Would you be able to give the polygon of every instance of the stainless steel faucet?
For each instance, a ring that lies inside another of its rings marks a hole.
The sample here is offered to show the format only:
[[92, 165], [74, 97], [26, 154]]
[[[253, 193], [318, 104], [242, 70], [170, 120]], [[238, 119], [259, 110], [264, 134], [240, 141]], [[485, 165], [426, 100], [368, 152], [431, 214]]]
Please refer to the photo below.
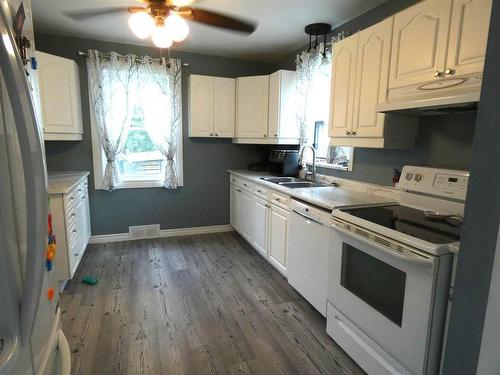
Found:
[[316, 152], [315, 148], [311, 145], [304, 145], [300, 151], [299, 159], [297, 164], [302, 165], [303, 163], [303, 155], [306, 148], [307, 148], [311, 149], [313, 154], [312, 163], [312, 172], [306, 172], [306, 178], [307, 180], [307, 176], [311, 176], [312, 181], [316, 181]]

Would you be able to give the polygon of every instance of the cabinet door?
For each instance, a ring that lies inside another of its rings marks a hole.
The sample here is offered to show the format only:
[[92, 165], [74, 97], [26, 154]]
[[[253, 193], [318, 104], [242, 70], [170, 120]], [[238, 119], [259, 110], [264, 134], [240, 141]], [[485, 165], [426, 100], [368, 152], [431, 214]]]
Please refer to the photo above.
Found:
[[230, 188], [230, 223], [233, 228], [237, 231], [239, 232], [239, 198], [239, 189], [234, 186], [235, 185], [231, 185]]
[[247, 241], [252, 242], [253, 230], [253, 202], [252, 195], [247, 192], [242, 190], [239, 194], [238, 218], [240, 233]]
[[269, 214], [268, 203], [262, 199], [257, 197], [253, 197], [253, 227], [254, 231], [252, 241], [254, 248], [265, 257], [267, 258], [268, 232], [268, 218]]
[[284, 70], [279, 70], [269, 76], [269, 99], [268, 138], [299, 138], [299, 130], [296, 123], [295, 108], [295, 96], [296, 86], [295, 82], [296, 74], [294, 71]]
[[329, 133], [330, 137], [346, 137], [352, 128], [352, 121], [355, 87], [355, 76], [357, 53], [358, 40], [359, 36], [356, 34], [334, 44], [333, 49], [332, 74], [332, 88], [330, 108], [330, 129]]
[[234, 137], [235, 129], [235, 94], [236, 90], [235, 79], [227, 78], [214, 77], [213, 87], [214, 91], [213, 121], [214, 127], [214, 133], [216, 137], [225, 137], [230, 138]]
[[375, 25], [360, 32], [359, 35], [357, 58], [356, 81], [352, 134], [362, 137], [382, 137], [384, 130], [384, 114], [377, 113], [375, 108], [377, 104], [381, 103], [386, 101], [389, 70], [390, 66], [390, 54], [392, 35], [393, 18], [391, 17]]
[[287, 237], [289, 213], [286, 211], [271, 204], [270, 214], [269, 237], [270, 237], [269, 244], [269, 252], [268, 256], [269, 262], [275, 266], [280, 272], [286, 276], [287, 252]]
[[80, 89], [78, 67], [76, 63], [72, 60], [67, 59], [41, 52], [37, 52], [38, 67], [39, 71], [38, 73], [40, 92], [41, 111], [44, 129], [44, 133], [75, 134], [81, 135], [83, 131], [82, 124]]
[[84, 193], [82, 197], [83, 203], [82, 202], [83, 226], [83, 230], [85, 241], [85, 247], [88, 243], [91, 235], [90, 210], [89, 209], [89, 202], [88, 191], [84, 192]]
[[268, 116], [268, 103], [269, 81], [269, 76], [255, 76], [253, 77], [247, 77], [237, 78], [237, 106], [236, 110], [237, 114], [236, 135], [240, 138], [267, 138]]
[[435, 72], [444, 72], [451, 7], [451, 1], [437, 0], [426, 0], [398, 13], [394, 17], [394, 27], [392, 47], [389, 86], [391, 88], [423, 83], [435, 79]]
[[191, 75], [189, 82], [189, 137], [209, 137], [213, 135], [214, 129], [214, 78], [209, 76]]
[[451, 19], [450, 34], [446, 67], [449, 68], [454, 75], [462, 75], [482, 72], [483, 68], [490, 20], [490, 15], [492, 3], [491, 0], [454, 0]]

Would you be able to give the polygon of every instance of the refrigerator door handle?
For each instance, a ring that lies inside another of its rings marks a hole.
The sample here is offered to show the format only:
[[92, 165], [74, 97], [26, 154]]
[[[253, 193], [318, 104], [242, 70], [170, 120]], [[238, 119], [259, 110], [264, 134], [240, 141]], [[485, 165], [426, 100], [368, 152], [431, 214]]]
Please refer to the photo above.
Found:
[[4, 10], [0, 6], [0, 64], [15, 122], [22, 162], [26, 199], [26, 258], [20, 310], [20, 340], [22, 347], [27, 345], [32, 332], [41, 294], [42, 282], [44, 274], [44, 245], [46, 241], [47, 199], [44, 159], [35, 115], [23, 66]]

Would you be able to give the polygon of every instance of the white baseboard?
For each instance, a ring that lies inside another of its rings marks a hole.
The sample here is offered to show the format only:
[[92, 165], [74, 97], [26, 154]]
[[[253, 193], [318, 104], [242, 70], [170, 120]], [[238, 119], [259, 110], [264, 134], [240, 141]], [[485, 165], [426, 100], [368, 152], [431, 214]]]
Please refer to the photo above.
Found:
[[[234, 230], [231, 225], [227, 224], [228, 225], [223, 225], [207, 226], [184, 228], [172, 229], [168, 229], [160, 230], [160, 235], [155, 238], [173, 237], [194, 235], [216, 233], [228, 232]], [[93, 244], [102, 243], [118, 242], [123, 241], [127, 241], [131, 240], [129, 233], [120, 233], [116, 234], [112, 234], [98, 235], [91, 236], [89, 243]]]

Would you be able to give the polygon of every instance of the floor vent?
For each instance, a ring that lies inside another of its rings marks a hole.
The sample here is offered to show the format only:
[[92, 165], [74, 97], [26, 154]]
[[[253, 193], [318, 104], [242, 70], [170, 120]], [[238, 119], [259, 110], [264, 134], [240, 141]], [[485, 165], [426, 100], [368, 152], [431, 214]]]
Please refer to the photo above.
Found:
[[158, 224], [153, 224], [153, 225], [131, 226], [129, 226], [129, 231], [130, 239], [135, 240], [135, 239], [152, 238], [156, 238], [160, 236], [160, 225]]

